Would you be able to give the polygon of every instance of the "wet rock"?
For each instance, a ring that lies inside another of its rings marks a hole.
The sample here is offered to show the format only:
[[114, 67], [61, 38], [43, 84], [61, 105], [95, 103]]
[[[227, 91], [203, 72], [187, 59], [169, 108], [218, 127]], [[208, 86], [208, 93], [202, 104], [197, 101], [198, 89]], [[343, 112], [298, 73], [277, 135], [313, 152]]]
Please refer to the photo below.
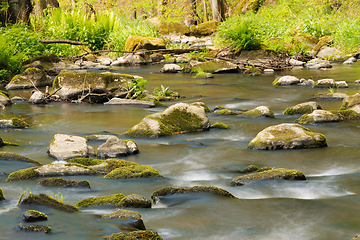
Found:
[[74, 158], [76, 159], [72, 159], [68, 160], [68, 162], [80, 164], [85, 166], [89, 166], [93, 169], [102, 172], [107, 173], [105, 172], [110, 172], [115, 169], [121, 167], [127, 166], [140, 165], [138, 164], [133, 162], [127, 161], [120, 159], [115, 159], [115, 158], [104, 160], [97, 159], [81, 158]]
[[197, 37], [208, 36], [214, 33], [217, 29], [220, 23], [218, 21], [212, 20], [213, 21], [208, 21], [200, 24], [198, 25], [194, 25], [190, 27], [191, 35]]
[[238, 115], [242, 113], [241, 111], [231, 110], [225, 107], [221, 106], [217, 106], [214, 108], [214, 112], [215, 114], [224, 115]]
[[34, 104], [46, 104], [48, 103], [48, 99], [47, 101], [45, 94], [40, 91], [35, 91], [31, 96], [28, 102]]
[[115, 179], [140, 178], [157, 177], [164, 177], [158, 173], [158, 171], [153, 168], [149, 166], [143, 165], [131, 165], [129, 166], [125, 166], [117, 168], [116, 168], [106, 175], [105, 174], [104, 178]]
[[300, 81], [297, 77], [288, 75], [280, 77], [279, 77], [274, 80], [272, 84], [276, 86], [278, 85], [281, 86], [285, 86], [299, 84], [300, 82]]
[[289, 62], [290, 65], [295, 66], [304, 66], [305, 62], [299, 61], [294, 59], [290, 59]]
[[330, 62], [331, 61], [320, 59], [321, 58], [317, 58], [315, 59], [314, 59], [305, 64], [305, 68], [306, 67], [309, 69], [319, 69], [332, 68], [332, 66]]
[[103, 144], [98, 147], [97, 152], [97, 156], [101, 158], [115, 158], [121, 156], [125, 156], [130, 154], [130, 152], [125, 141], [118, 138], [119, 137], [112, 136]]
[[35, 171], [39, 173], [39, 176], [44, 177], [66, 176], [85, 175], [94, 175], [98, 173], [97, 171], [91, 168], [84, 166], [80, 164], [70, 163], [62, 164], [64, 163], [58, 163], [56, 164], [50, 164], [44, 165], [35, 169]]
[[236, 177], [231, 181], [231, 184], [235, 186], [241, 186], [247, 183], [259, 180], [270, 179], [274, 179], [295, 180], [306, 180], [306, 179], [305, 175], [301, 172], [296, 170], [292, 170], [284, 168], [280, 168], [276, 169], [273, 169], [265, 171], [257, 172], [242, 176]]
[[200, 62], [195, 65], [193, 65], [191, 71], [195, 72], [201, 70], [204, 72], [211, 73], [237, 73], [238, 71], [238, 67], [237, 65], [227, 61], [216, 59], [213, 60], [204, 62]]
[[212, 129], [212, 128], [221, 129], [230, 129], [230, 128], [229, 126], [225, 124], [220, 122], [217, 122], [213, 124], [209, 127]]
[[315, 102], [311, 101], [313, 102], [307, 102], [295, 105], [295, 106], [288, 108], [285, 109], [284, 114], [285, 115], [293, 115], [310, 113], [317, 109], [321, 109], [321, 106]]
[[104, 215], [100, 218], [104, 220], [124, 219], [129, 221], [124, 222], [124, 226], [125, 225], [131, 228], [135, 228], [141, 230], [146, 230], [146, 229], [140, 214], [137, 212], [124, 209], [119, 209], [114, 212], [107, 214]]
[[5, 200], [5, 197], [4, 197], [2, 189], [0, 187], [0, 201]]
[[131, 140], [123, 140], [125, 141], [127, 146], [129, 150], [129, 154], [138, 154], [140, 152], [138, 147], [135, 141]]
[[137, 51], [141, 49], [150, 50], [165, 49], [165, 42], [163, 39], [150, 37], [149, 37], [129, 36], [125, 44], [125, 51]]
[[332, 56], [333, 57], [337, 58], [341, 56], [341, 52], [337, 49], [332, 47], [322, 46], [316, 55], [317, 58], [327, 58]]
[[142, 196], [141, 196], [137, 194], [131, 194], [133, 195], [129, 195], [123, 198], [120, 203], [118, 203], [116, 207], [135, 208], [151, 208], [151, 201]]
[[358, 113], [360, 113], [360, 93], [356, 93], [355, 95], [349, 96], [343, 100], [342, 105], [340, 108], [340, 110], [353, 110], [357, 112]]
[[151, 61], [155, 63], [155, 62], [159, 62], [165, 59], [165, 58], [162, 54], [158, 53], [155, 53], [151, 55], [150, 56]]
[[183, 67], [178, 66], [180, 65], [174, 64], [165, 64], [160, 70], [160, 72], [165, 73], [177, 73], [182, 71], [183, 69]]
[[133, 127], [124, 134], [130, 137], [155, 138], [163, 136], [168, 136], [173, 135], [178, 133], [195, 132], [209, 130], [210, 126], [209, 120], [206, 115], [204, 107], [200, 107], [192, 104], [182, 103], [178, 103], [169, 107], [162, 112], [153, 114], [146, 117], [138, 124]]
[[105, 135], [99, 134], [95, 134], [93, 135], [85, 136], [84, 138], [88, 141], [102, 142], [106, 142], [110, 137], [113, 137], [113, 135]]
[[272, 109], [267, 106], [260, 106], [251, 110], [241, 113], [240, 112], [240, 116], [248, 118], [254, 118], [265, 117], [274, 118], [274, 115]]
[[71, 72], [67, 73], [63, 73], [57, 76], [54, 81], [53, 86], [54, 89], [62, 88], [56, 94], [62, 99], [78, 100], [79, 97], [85, 94], [89, 93], [89, 85], [90, 85], [92, 93], [101, 94], [116, 95], [116, 92], [123, 92], [127, 82], [129, 81], [133, 81], [134, 78], [130, 75], [127, 74], [113, 73], [106, 72], [106, 73], [91, 72], [87, 73], [73, 73]]
[[346, 81], [336, 81], [336, 87], [339, 88], [348, 88], [348, 83], [347, 85]]
[[28, 210], [24, 212], [23, 212], [21, 216], [21, 217], [25, 222], [29, 222], [44, 221], [48, 219], [48, 216], [45, 214], [36, 210]]
[[130, 64], [130, 62], [123, 57], [121, 57], [111, 63], [110, 66], [125, 66]]
[[89, 149], [93, 147], [89, 146], [88, 147], [87, 141], [85, 138], [77, 136], [62, 134], [56, 134], [51, 141], [49, 148], [48, 153], [51, 157], [62, 160], [73, 158], [83, 157], [87, 157], [91, 154], [89, 154]]
[[199, 192], [208, 193], [213, 193], [217, 195], [223, 196], [231, 198], [237, 198], [229, 192], [223, 189], [217, 187], [209, 186], [203, 186], [183, 187], [172, 187], [168, 186], [170, 187], [164, 187], [158, 190], [157, 190], [151, 194], [151, 198], [154, 203], [161, 201], [161, 197], [175, 194], [192, 193], [201, 193]]
[[205, 73], [206, 72], [202, 73], [197, 73], [194, 77], [194, 78], [199, 79], [205, 79], [214, 78], [214, 75], [210, 73]]
[[125, 195], [121, 194], [112, 194], [112, 195], [97, 197], [90, 197], [82, 200], [78, 202], [75, 206], [81, 208], [95, 206], [112, 205], [117, 206], [125, 197]]
[[360, 84], [360, 79], [356, 80], [355, 81], [356, 84]]
[[42, 186], [50, 186], [69, 187], [82, 187], [89, 188], [90, 190], [90, 185], [89, 181], [84, 180], [78, 181], [69, 180], [65, 180], [61, 178], [45, 178], [47, 179], [42, 179], [38, 184]]
[[342, 63], [345, 64], [350, 65], [355, 63], [356, 61], [357, 63], [357, 59], [355, 57], [351, 57], [349, 58], [345, 61]]
[[311, 113], [302, 115], [299, 119], [295, 120], [295, 122], [303, 124], [309, 124], [323, 122], [336, 122], [340, 121], [340, 117], [334, 114], [329, 111], [323, 110], [315, 110]]
[[10, 174], [9, 175], [6, 181], [27, 180], [31, 180], [39, 177], [39, 173], [38, 171], [34, 171], [39, 167], [33, 167], [31, 168], [21, 169]]
[[359, 120], [360, 118], [360, 114], [353, 110], [337, 110], [339, 111], [334, 110], [330, 112], [332, 113], [339, 117], [341, 121], [346, 120]]
[[[31, 159], [21, 155], [9, 152], [0, 152], [0, 160], [18, 161], [31, 163], [35, 164], [39, 166], [42, 166], [42, 164], [38, 161]], [[2, 141], [2, 139], [0, 142], [0, 146]]]
[[10, 96], [8, 96], [2, 92], [0, 92], [0, 105], [5, 106], [11, 106], [12, 104], [12, 100], [8, 97]]
[[13, 96], [15, 97], [11, 98], [11, 101], [14, 102], [27, 102], [27, 99], [23, 98], [25, 97], [17, 96]]
[[52, 84], [52, 79], [42, 70], [35, 68], [29, 68], [19, 75], [14, 76], [10, 82], [6, 85], [6, 89], [8, 90], [25, 89], [31, 88], [38, 87], [51, 86]]
[[311, 79], [300, 79], [300, 83], [298, 85], [308, 86], [312, 86], [314, 83], [315, 82]]
[[4, 119], [0, 120], [0, 127], [1, 129], [6, 128], [27, 128], [30, 126], [26, 122], [18, 118], [14, 118], [10, 119]]
[[148, 56], [141, 52], [137, 52], [139, 53], [129, 53], [125, 55], [124, 60], [125, 61], [129, 62], [129, 64], [136, 65], [145, 65], [152, 61], [150, 59]]
[[329, 88], [336, 87], [337, 85], [334, 79], [323, 79], [315, 81], [314, 86], [313, 84], [313, 88]]
[[66, 204], [57, 200], [56, 199], [45, 194], [38, 194], [40, 195], [34, 194], [26, 194], [22, 196], [21, 196], [19, 201], [19, 205], [43, 205], [52, 208], [62, 211], [71, 213], [74, 212], [79, 212], [78, 208], [72, 205], [68, 204]]
[[319, 93], [315, 95], [312, 99], [319, 99], [336, 100], [342, 100], [349, 96], [348, 95], [343, 93], [334, 93], [326, 92], [324, 93]]
[[47, 233], [51, 232], [51, 228], [50, 226], [36, 225], [22, 225], [20, 222], [16, 227], [15, 229], [19, 231], [25, 231], [38, 232], [42, 232]]
[[163, 240], [163, 238], [156, 232], [148, 230], [139, 231], [141, 230], [137, 231], [133, 231], [128, 233], [119, 232], [121, 233], [115, 233], [104, 237], [104, 239], [110, 240], [127, 239], [150, 239]]
[[299, 124], [285, 123], [281, 124], [268, 127], [258, 133], [256, 137], [249, 143], [248, 148], [250, 149], [267, 150], [290, 149], [297, 149], [312, 148], [327, 147], [326, 139], [324, 135], [319, 133], [314, 133], [309, 129], [304, 127]]
[[254, 172], [259, 170], [258, 166], [254, 165], [249, 165], [248, 167], [244, 169], [239, 171], [241, 173], [245, 173]]
[[132, 100], [134, 99], [115, 98], [113, 98], [109, 101], [104, 103], [104, 105], [120, 105], [125, 106], [129, 105], [133, 106], [150, 107], [155, 107], [155, 103], [152, 101]]

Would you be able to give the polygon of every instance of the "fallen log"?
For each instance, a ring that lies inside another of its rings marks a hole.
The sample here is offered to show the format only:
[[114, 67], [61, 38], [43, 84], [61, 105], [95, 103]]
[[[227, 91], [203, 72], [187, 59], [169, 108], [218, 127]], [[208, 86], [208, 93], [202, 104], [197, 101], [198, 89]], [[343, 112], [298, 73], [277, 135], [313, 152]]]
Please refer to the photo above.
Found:
[[69, 40], [58, 39], [56, 40], [37, 40], [38, 42], [46, 44], [59, 43], [63, 43], [73, 45], [90, 45], [87, 43], [81, 42]]

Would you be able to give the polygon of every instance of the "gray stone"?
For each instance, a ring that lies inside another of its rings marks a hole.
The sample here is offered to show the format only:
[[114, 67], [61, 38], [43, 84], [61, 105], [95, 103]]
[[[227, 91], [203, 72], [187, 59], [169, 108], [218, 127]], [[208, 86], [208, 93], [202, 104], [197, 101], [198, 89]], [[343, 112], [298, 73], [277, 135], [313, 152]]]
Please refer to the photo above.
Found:
[[165, 73], [177, 73], [182, 71], [183, 69], [182, 67], [176, 64], [165, 64], [160, 70], [160, 72]]
[[104, 105], [130, 105], [134, 106], [151, 107], [155, 107], [155, 103], [152, 101], [132, 100], [134, 99], [115, 98], [113, 98], [109, 101], [104, 103]]
[[300, 82], [300, 81], [297, 77], [288, 75], [284, 76], [283, 76], [276, 79], [275, 80], [273, 83], [273, 85], [276, 85], [285, 86], [299, 84]]
[[97, 152], [97, 156], [103, 158], [117, 158], [117, 157], [129, 155], [130, 153], [129, 149], [125, 141], [118, 138], [114, 136], [112, 136], [103, 144], [98, 147]]
[[50, 164], [44, 165], [34, 170], [38, 172], [40, 177], [49, 177], [66, 176], [87, 175], [93, 175], [98, 173], [94, 170], [90, 168], [83, 167], [74, 165], [67, 165], [63, 163], [59, 163], [55, 164]]
[[341, 88], [348, 88], [348, 83], [347, 85], [346, 81], [336, 81], [336, 87]]
[[304, 62], [293, 59], [290, 59], [289, 64], [293, 66], [302, 66], [306, 63]]
[[50, 156], [51, 156], [60, 160], [66, 160], [64, 159], [87, 157], [89, 156], [89, 150], [90, 146], [87, 145], [87, 140], [83, 137], [76, 136], [63, 134], [55, 134], [52, 140], [51, 141], [48, 152]]
[[317, 70], [315, 69], [327, 68], [331, 68], [332, 66], [330, 62], [331, 61], [320, 59], [321, 58], [318, 58], [314, 59], [305, 64], [305, 68], [306, 67], [309, 69], [313, 69]]
[[304, 123], [306, 124], [311, 123], [330, 122], [336, 122], [340, 121], [340, 117], [334, 114], [329, 111], [325, 110], [315, 110], [311, 113], [309, 114], [305, 114], [299, 119], [295, 121], [299, 123]]
[[51, 77], [47, 75], [44, 71], [36, 68], [29, 68], [19, 75], [14, 76], [11, 81], [7, 84], [6, 89], [8, 90], [25, 89], [32, 88], [36, 87], [51, 86], [53, 81]]
[[357, 59], [355, 57], [352, 57], [348, 58], [345, 62], [344, 60], [343, 64], [347, 64], [350, 65], [355, 63], [356, 61], [357, 63]]
[[334, 79], [323, 79], [315, 81], [314, 85], [313, 83], [313, 88], [325, 88], [336, 87], [337, 85]]
[[31, 96], [28, 102], [34, 104], [44, 104], [48, 103], [47, 98], [46, 100], [45, 94], [40, 91], [35, 91]]
[[317, 58], [324, 58], [333, 57], [337, 58], [340, 57], [341, 53], [338, 49], [330, 47], [324, 46], [323, 46], [316, 55]]

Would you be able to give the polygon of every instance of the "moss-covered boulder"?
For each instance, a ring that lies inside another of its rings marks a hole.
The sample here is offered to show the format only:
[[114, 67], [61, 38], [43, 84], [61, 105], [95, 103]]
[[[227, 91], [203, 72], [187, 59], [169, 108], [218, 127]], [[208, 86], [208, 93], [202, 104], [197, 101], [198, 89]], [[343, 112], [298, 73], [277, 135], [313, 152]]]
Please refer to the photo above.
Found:
[[294, 115], [312, 113], [314, 110], [321, 109], [321, 106], [315, 102], [306, 102], [304, 103], [298, 104], [289, 108], [286, 108], [284, 112], [284, 115]]
[[242, 113], [241, 111], [231, 110], [225, 107], [221, 106], [216, 106], [214, 110], [215, 115], [216, 114], [223, 115], [238, 115]]
[[112, 194], [112, 195], [97, 197], [90, 197], [82, 200], [77, 203], [76, 206], [77, 207], [81, 208], [95, 206], [112, 205], [116, 206], [120, 204], [120, 202], [124, 199], [125, 195], [121, 194]]
[[[116, 96], [116, 92], [125, 92], [125, 88], [128, 82], [137, 81], [132, 76], [127, 74], [113, 73], [106, 72], [106, 73], [93, 72], [85, 73], [80, 73], [66, 72], [58, 75], [55, 79], [53, 83], [53, 89], [57, 89], [62, 88], [56, 93], [61, 99], [65, 99], [78, 100], [79, 96], [89, 93], [89, 84], [92, 93], [103, 94], [107, 94], [110, 96]], [[104, 98], [104, 102], [109, 100]]]
[[238, 71], [238, 66], [235, 64], [227, 61], [216, 59], [213, 60], [204, 62], [198, 62], [197, 64], [193, 65], [191, 71], [193, 72], [197, 72], [202, 71], [208, 73], [237, 73]]
[[0, 92], [0, 105], [7, 106], [13, 105], [11, 104], [13, 103], [12, 100], [9, 98], [10, 97], [2, 92]]
[[37, 87], [52, 86], [53, 81], [51, 77], [47, 75], [44, 71], [37, 68], [27, 68], [24, 72], [20, 74], [13, 77], [11, 81], [7, 84], [6, 88], [7, 90], [26, 89]]
[[348, 97], [343, 100], [342, 105], [340, 108], [340, 110], [353, 110], [357, 112], [358, 113], [360, 113], [360, 93], [357, 93], [353, 95]]
[[236, 14], [242, 14], [248, 11], [252, 11], [255, 12], [259, 10], [259, 9], [265, 1], [266, 0], [242, 0], [237, 4], [236, 5], [234, 9], [233, 8], [233, 13]]
[[48, 153], [50, 156], [60, 160], [64, 160], [73, 158], [86, 157], [92, 156], [95, 152], [92, 147], [87, 144], [87, 140], [83, 137], [76, 136], [72, 135], [62, 134], [55, 134], [49, 145]]
[[360, 113], [357, 112], [353, 110], [332, 110], [334, 111], [329, 111], [339, 117], [341, 121], [346, 120], [359, 120], [360, 118]]
[[6, 181], [27, 180], [31, 180], [39, 177], [39, 172], [35, 170], [40, 167], [31, 167], [33, 168], [21, 169], [10, 174], [9, 175]]
[[242, 176], [236, 177], [232, 180], [231, 184], [235, 186], [241, 186], [249, 182], [260, 180], [269, 179], [274, 179], [295, 180], [306, 180], [306, 179], [305, 175], [301, 172], [296, 170], [292, 170], [284, 168], [280, 168], [276, 169], [273, 169], [265, 171], [257, 172]]
[[254, 172], [259, 170], [258, 166], [254, 165], [249, 165], [249, 166], [242, 170], [239, 170], [240, 173], [245, 173]]
[[52, 197], [45, 194], [38, 194], [40, 195], [34, 194], [26, 194], [22, 196], [21, 196], [19, 200], [19, 205], [34, 205], [32, 204], [39, 205], [43, 205], [52, 208], [62, 211], [71, 213], [74, 212], [78, 212], [79, 210], [78, 208], [72, 205], [68, 204], [66, 204]]
[[344, 93], [335, 93], [325, 92], [323, 93], [319, 93], [315, 95], [316, 96], [312, 97], [312, 99], [316, 99], [333, 100], [342, 100], [349, 96], [348, 95]]
[[125, 44], [125, 51], [137, 51], [141, 49], [148, 50], [152, 50], [165, 49], [165, 42], [163, 39], [150, 37], [146, 37], [134, 36], [130, 35], [127, 40]]
[[117, 168], [122, 167], [137, 165], [139, 165], [137, 163], [120, 159], [113, 158], [105, 160], [96, 159], [84, 158], [74, 158], [76, 159], [71, 159], [67, 162], [79, 164], [86, 166], [88, 166], [97, 171], [102, 172], [108, 173]]
[[295, 120], [295, 122], [303, 124], [308, 124], [324, 122], [337, 122], [341, 120], [340, 117], [335, 114], [331, 113], [330, 111], [324, 110], [315, 110], [311, 113], [302, 115], [299, 119]]
[[165, 35], [171, 34], [173, 33], [183, 35], [188, 35], [190, 34], [190, 30], [184, 23], [180, 22], [167, 22], [161, 21], [156, 27], [160, 34]]
[[209, 130], [210, 126], [209, 120], [206, 115], [204, 107], [200, 107], [196, 105], [184, 103], [178, 103], [169, 107], [162, 112], [153, 114], [146, 117], [138, 124], [133, 127], [124, 134], [130, 137], [151, 138], [155, 138], [163, 136], [169, 136], [180, 133], [195, 132]]
[[28, 210], [24, 212], [21, 215], [22, 220], [26, 222], [33, 222], [40, 221], [44, 221], [48, 219], [48, 216], [45, 214], [36, 210]]
[[0, 122], [0, 127], [1, 129], [10, 128], [27, 128], [29, 127], [28, 123], [27, 123], [21, 119], [15, 117], [11, 119], [1, 119]]
[[251, 76], [258, 76], [262, 75], [262, 70], [260, 68], [253, 66], [251, 66], [247, 68], [243, 73], [243, 74]]
[[133, 231], [128, 233], [118, 232], [120, 233], [114, 233], [110, 235], [105, 236], [104, 239], [109, 240], [120, 240], [124, 239], [129, 240], [137, 240], [141, 239], [154, 240], [162, 240], [163, 238], [156, 232], [148, 230], [139, 231], [141, 230], [137, 231]]
[[217, 122], [213, 124], [209, 127], [212, 129], [214, 128], [217, 129], [230, 129], [230, 128], [229, 126], [225, 124], [220, 122]]
[[22, 67], [23, 69], [32, 68], [36, 68], [46, 71], [44, 70], [49, 70], [52, 68], [56, 68], [60, 69], [61, 68], [65, 68], [66, 66], [65, 62], [62, 62], [60, 58], [54, 54], [53, 53], [49, 54], [31, 58], [23, 62], [22, 63]]
[[190, 35], [198, 37], [207, 36], [211, 35], [211, 34], [215, 33], [220, 23], [218, 21], [214, 20], [210, 21], [208, 21], [200, 24], [198, 25], [194, 25], [190, 27], [190, 31], [191, 31]]
[[5, 197], [4, 197], [2, 189], [0, 187], [0, 201], [5, 200]]
[[246, 112], [238, 113], [243, 117], [250, 118], [254, 118], [265, 117], [274, 118], [274, 116], [273, 112], [270, 107], [266, 106], [260, 106]]
[[276, 125], [268, 127], [258, 133], [256, 137], [252, 139], [248, 146], [249, 149], [267, 150], [290, 149], [297, 149], [312, 148], [327, 147], [327, 143], [324, 134], [312, 132], [310, 129], [306, 128], [299, 124], [285, 123], [282, 124]]
[[16, 227], [15, 229], [19, 231], [25, 231], [38, 232], [42, 232], [47, 233], [51, 232], [51, 228], [50, 226], [36, 225], [22, 225], [20, 222]]
[[158, 190], [157, 190], [151, 194], [151, 198], [154, 203], [160, 201], [160, 197], [165, 196], [176, 194], [193, 193], [213, 193], [217, 195], [233, 198], [237, 198], [229, 192], [223, 189], [217, 187], [209, 186], [203, 186], [183, 187], [172, 187], [168, 186], [170, 187], [164, 187]]
[[131, 228], [135, 228], [141, 230], [146, 230], [145, 226], [141, 217], [140, 213], [137, 212], [124, 209], [119, 209], [114, 212], [106, 214], [104, 214], [101, 218], [101, 219], [106, 220], [116, 220], [121, 219], [126, 220], [128, 221], [124, 221], [123, 225], [124, 225]]
[[46, 179], [42, 179], [38, 184], [42, 186], [49, 186], [68, 187], [81, 187], [90, 188], [90, 184], [89, 181], [83, 180], [77, 181], [69, 180], [65, 180], [61, 178], [44, 178]]
[[151, 208], [151, 201], [142, 196], [141, 196], [137, 194], [133, 194], [125, 197], [116, 205], [116, 207], [135, 208]]
[[138, 178], [161, 177], [164, 177], [158, 173], [158, 171], [153, 168], [149, 166], [143, 165], [130, 165], [132, 166], [127, 166], [116, 168], [106, 175], [105, 174], [104, 178], [115, 179]]
[[286, 75], [287, 76], [278, 77], [274, 80], [272, 84], [276, 86], [284, 86], [295, 85], [300, 83], [300, 79], [298, 79], [298, 78], [294, 76]]
[[337, 86], [336, 81], [333, 79], [320, 79], [322, 80], [318, 80], [314, 82], [313, 87], [314, 88], [333, 88]]
[[42, 164], [38, 161], [31, 159], [21, 155], [9, 152], [0, 152], [0, 160], [18, 161], [24, 162], [31, 163], [35, 164], [39, 166], [42, 166]]

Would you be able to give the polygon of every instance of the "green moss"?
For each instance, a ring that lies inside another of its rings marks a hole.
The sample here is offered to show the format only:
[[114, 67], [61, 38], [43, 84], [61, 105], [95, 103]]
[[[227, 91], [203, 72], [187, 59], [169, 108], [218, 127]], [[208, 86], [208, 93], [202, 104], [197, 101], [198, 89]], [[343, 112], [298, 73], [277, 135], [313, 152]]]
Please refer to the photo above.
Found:
[[50, 226], [36, 225], [23, 225], [20, 223], [19, 223], [16, 228], [18, 230], [26, 231], [39, 232], [49, 233], [51, 231], [51, 227]]
[[43, 166], [42, 165], [41, 163], [37, 161], [14, 153], [8, 152], [0, 152], [0, 160], [8, 160], [19, 161], [31, 163], [35, 164], [39, 166]]
[[214, 112], [215, 114], [224, 115], [238, 115], [239, 113], [240, 112], [230, 110], [226, 108], [224, 108], [220, 110]]
[[266, 166], [264, 167], [263, 167], [257, 170], [257, 172], [261, 172], [271, 170], [274, 168]]
[[127, 207], [136, 208], [151, 208], [151, 201], [141, 196], [136, 194], [132, 194], [125, 197], [115, 206], [118, 207], [124, 207], [129, 208]]
[[193, 78], [198, 79], [203, 79], [214, 78], [213, 74], [204, 72], [200, 72], [196, 73], [193, 77]]
[[52, 197], [45, 194], [38, 194], [40, 195], [34, 194], [29, 194], [27, 197], [23, 197], [20, 204], [37, 204], [42, 205], [56, 209], [62, 211], [71, 213], [74, 212], [78, 212], [79, 210], [78, 208], [72, 205], [61, 202]]
[[234, 13], [237, 14], [245, 13], [247, 11], [253, 11], [255, 12], [259, 10], [259, 9], [262, 5], [264, 1], [265, 0], [241, 0], [236, 6], [234, 10]]
[[315, 110], [312, 106], [308, 105], [304, 105], [306, 106], [296, 108], [292, 107], [288, 108], [285, 109], [284, 114], [285, 115], [298, 115], [302, 114], [311, 113]]
[[342, 121], [345, 120], [359, 120], [360, 118], [360, 114], [353, 110], [337, 110], [339, 111], [334, 110], [332, 111], [330, 111], [334, 114], [338, 116], [339, 116]]
[[152, 240], [162, 240], [163, 238], [156, 232], [148, 230], [141, 230], [139, 231], [132, 231], [128, 233], [124, 233], [120, 232], [121, 233], [115, 233], [104, 237], [104, 239], [111, 240], [137, 240], [141, 239]]
[[112, 158], [114, 159], [108, 159], [103, 162], [107, 165], [105, 165], [106, 171], [111, 171], [117, 168], [121, 167], [125, 167], [139, 165], [139, 164], [132, 162], [120, 159]]
[[13, 126], [16, 128], [27, 128], [29, 127], [28, 123], [27, 123], [24, 121], [18, 118], [14, 117], [14, 118], [9, 119], [12, 120]]
[[155, 132], [149, 129], [129, 129], [125, 134], [126, 136], [130, 136], [136, 138], [155, 138]]
[[305, 175], [301, 172], [296, 170], [291, 170], [284, 168], [278, 168], [280, 169], [275, 169], [259, 172], [237, 177], [232, 180], [231, 184], [235, 186], [241, 186], [249, 182], [258, 180], [267, 179], [275, 179], [296, 180], [306, 180], [306, 179]]
[[269, 114], [264, 115], [261, 110], [256, 109], [254, 110], [250, 110], [246, 112], [242, 113], [241, 112], [241, 116], [249, 118], [253, 118], [254, 119], [265, 116], [265, 117], [269, 117], [274, 118], [274, 115], [272, 110], [270, 108], [270, 110]]
[[45, 178], [47, 179], [43, 179], [37, 184], [44, 186], [50, 186], [69, 187], [85, 187], [90, 188], [90, 184], [89, 182], [85, 180], [77, 181], [69, 180], [65, 180], [61, 178]]
[[28, 210], [22, 213], [22, 219], [27, 222], [42, 221], [49, 219], [47, 218], [49, 217], [45, 214], [36, 210]]
[[172, 33], [179, 33], [182, 35], [186, 35], [190, 33], [190, 30], [184, 23], [180, 22], [163, 22], [163, 21], [157, 26], [157, 30], [161, 33], [159, 34], [166, 35]]
[[[165, 41], [162, 39], [150, 37], [149, 37], [129, 36], [125, 44], [125, 51], [137, 51], [143, 48], [144, 47], [148, 50], [153, 50], [162, 48], [165, 49]], [[152, 44], [153, 45], [145, 46], [147, 42], [151, 42]], [[152, 46], [155, 45], [156, 45], [156, 47]]]
[[315, 122], [315, 121], [313, 116], [309, 116], [309, 114], [305, 114], [303, 115], [298, 119], [295, 120], [296, 123], [305, 124], [311, 124]]
[[199, 107], [203, 107], [206, 113], [207, 113], [211, 112], [210, 108], [205, 104], [202, 102], [195, 102], [191, 104]]
[[92, 197], [84, 199], [80, 201], [75, 205], [80, 208], [93, 206], [108, 205], [118, 205], [125, 196], [122, 194], [113, 194], [111, 195], [99, 197]]
[[258, 166], [254, 165], [249, 165], [248, 167], [244, 169], [239, 171], [241, 173], [245, 173], [254, 172], [258, 170], [259, 169]]
[[230, 129], [230, 128], [229, 126], [225, 124], [220, 122], [217, 122], [213, 124], [209, 127], [211, 128], [224, 129]]
[[152, 199], [154, 203], [158, 198], [160, 196], [164, 196], [176, 194], [181, 193], [192, 193], [197, 192], [214, 193], [218, 195], [219, 195], [232, 198], [237, 198], [229, 192], [223, 189], [217, 187], [209, 186], [203, 186], [183, 187], [172, 187], [168, 186], [170, 187], [164, 187], [156, 191], [151, 194], [151, 199]]
[[191, 33], [191, 35], [196, 36], [207, 36], [212, 34], [215, 32], [219, 25], [219, 22], [214, 20], [206, 22], [205, 22], [198, 25], [192, 25], [190, 29]]
[[348, 96], [350, 97], [344, 99], [343, 102], [342, 107], [341, 105], [340, 110], [346, 110], [351, 108], [357, 105], [360, 105], [360, 94], [356, 94], [352, 96]]
[[155, 107], [167, 107], [167, 106], [159, 101], [154, 101], [155, 105]]
[[281, 77], [277, 77], [272, 83], [272, 85], [279, 86], [277, 85], [281, 85], [281, 83], [279, 81]]
[[4, 197], [2, 189], [0, 187], [0, 201], [5, 200], [5, 197]]
[[34, 170], [40, 167], [31, 167], [33, 168], [22, 169], [14, 172], [10, 174], [9, 175], [6, 181], [24, 180], [31, 180], [39, 177], [39, 173]]
[[143, 165], [132, 165], [130, 166], [126, 166], [114, 169], [108, 174], [103, 177], [105, 178], [116, 179], [137, 178], [159, 177], [164, 177], [158, 173], [155, 169], [149, 166]]
[[262, 75], [262, 72], [259, 68], [255, 67], [251, 67], [247, 69], [246, 69], [243, 73], [247, 75], [255, 76], [259, 76]]
[[98, 165], [104, 162], [104, 160], [97, 159], [83, 158], [72, 158], [74, 159], [70, 159], [66, 161], [70, 163], [75, 163], [79, 164], [83, 166], [93, 166]]

